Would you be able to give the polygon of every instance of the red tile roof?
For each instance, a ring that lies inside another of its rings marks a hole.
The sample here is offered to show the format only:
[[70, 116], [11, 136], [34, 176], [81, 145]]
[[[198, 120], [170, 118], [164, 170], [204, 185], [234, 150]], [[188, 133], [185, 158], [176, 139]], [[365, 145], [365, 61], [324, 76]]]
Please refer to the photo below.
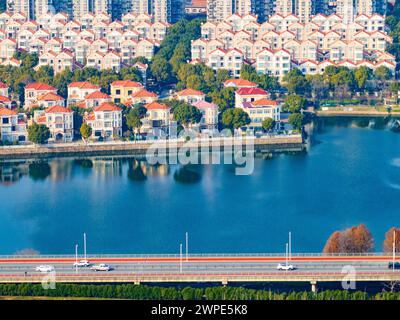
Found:
[[71, 88], [87, 89], [95, 89], [100, 90], [100, 86], [92, 84], [93, 83], [88, 82], [84, 81], [86, 82], [73, 82], [67, 86]]
[[113, 111], [119, 111], [123, 110], [119, 107], [115, 105], [110, 103], [105, 102], [100, 105], [94, 108], [93, 110], [96, 112]]
[[59, 106], [54, 106], [47, 108], [45, 111], [45, 113], [69, 113], [74, 112], [70, 109], [65, 107]]
[[142, 90], [136, 92], [131, 95], [131, 96], [135, 98], [146, 97], [152, 97], [156, 98], [157, 96], [157, 94], [153, 92], [147, 91], [146, 89], [142, 89]]
[[233, 84], [237, 87], [257, 87], [257, 84], [253, 82], [243, 79], [227, 79], [224, 84], [225, 86], [229, 84]]
[[53, 93], [49, 92], [49, 93], [44, 94], [39, 97], [38, 98], [39, 101], [61, 101], [65, 99], [63, 97]]
[[0, 116], [6, 116], [17, 115], [17, 112], [14, 111], [7, 108], [0, 107]]
[[110, 99], [110, 96], [108, 94], [98, 91], [91, 93], [86, 96], [85, 99]]
[[138, 82], [136, 82], [129, 80], [120, 80], [116, 81], [115, 80], [112, 84], [111, 82], [111, 86], [122, 87], [133, 87], [137, 88], [138, 87], [142, 87], [142, 84]]
[[0, 95], [0, 102], [7, 103], [11, 102], [11, 101], [8, 97]]
[[0, 87], [1, 89], [5, 89], [8, 88], [8, 85], [2, 82], [0, 82]]
[[30, 89], [42, 91], [47, 90], [52, 91], [56, 91], [58, 90], [54, 87], [44, 83], [35, 82], [37, 83], [31, 83], [26, 85], [25, 89]]
[[144, 106], [148, 110], [168, 110], [169, 108], [169, 107], [163, 104], [161, 104], [157, 102], [153, 102]]
[[178, 94], [176, 95], [180, 96], [184, 96], [199, 95], [203, 95], [205, 94], [201, 91], [195, 90], [190, 88], [186, 88], [188, 89], [185, 89], [176, 93]]
[[235, 92], [238, 94], [241, 95], [267, 95], [268, 93], [264, 90], [260, 88], [241, 88]]
[[252, 103], [253, 106], [277, 106], [278, 104], [278, 102], [274, 100], [271, 100], [266, 98], [262, 98], [262, 99], [257, 100], [253, 102]]

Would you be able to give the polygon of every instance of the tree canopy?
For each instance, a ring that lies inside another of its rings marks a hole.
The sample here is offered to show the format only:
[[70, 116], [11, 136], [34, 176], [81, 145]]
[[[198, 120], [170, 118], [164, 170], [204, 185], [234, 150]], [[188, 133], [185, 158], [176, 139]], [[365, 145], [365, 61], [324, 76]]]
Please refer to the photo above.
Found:
[[50, 132], [46, 125], [42, 124], [33, 123], [32, 125], [28, 127], [28, 140], [36, 144], [43, 144], [47, 142], [50, 136]]

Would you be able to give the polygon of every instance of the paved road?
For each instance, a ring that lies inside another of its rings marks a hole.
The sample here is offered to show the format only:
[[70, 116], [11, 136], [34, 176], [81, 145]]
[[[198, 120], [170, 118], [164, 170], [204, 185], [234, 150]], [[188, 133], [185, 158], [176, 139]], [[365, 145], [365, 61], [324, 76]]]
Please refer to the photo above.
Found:
[[187, 262], [184, 256], [181, 269], [180, 257], [161, 257], [150, 256], [146, 257], [103, 257], [99, 258], [93, 257], [89, 259], [92, 264], [107, 263], [114, 269], [109, 272], [96, 272], [88, 268], [77, 268], [73, 267], [74, 258], [8, 258], [0, 258], [0, 281], [13, 277], [25, 276], [25, 271], [29, 277], [41, 276], [41, 272], [36, 272], [35, 268], [39, 265], [46, 264], [53, 265], [57, 275], [69, 277], [128, 277], [157, 278], [165, 276], [177, 277], [175, 278], [194, 276], [199, 279], [208, 279], [226, 276], [233, 277], [243, 275], [252, 275], [258, 277], [262, 276], [266, 278], [293, 277], [311, 275], [318, 275], [323, 277], [331, 275], [341, 275], [344, 267], [352, 266], [359, 275], [370, 274], [383, 276], [388, 275], [396, 275], [400, 280], [400, 270], [394, 270], [388, 269], [388, 263], [392, 258], [388, 256], [327, 257], [321, 256], [300, 256], [293, 257], [291, 263], [296, 266], [296, 270], [287, 272], [277, 270], [277, 263], [285, 263], [285, 257], [273, 256], [219, 256], [189, 257]]

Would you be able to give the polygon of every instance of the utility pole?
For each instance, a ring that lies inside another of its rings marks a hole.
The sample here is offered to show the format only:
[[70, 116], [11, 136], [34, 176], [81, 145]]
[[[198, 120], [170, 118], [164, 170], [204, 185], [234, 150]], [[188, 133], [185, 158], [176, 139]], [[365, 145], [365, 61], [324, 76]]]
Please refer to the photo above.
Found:
[[84, 260], [87, 261], [86, 248], [86, 233], [84, 233]]
[[285, 254], [286, 260], [286, 268], [288, 265], [288, 243], [286, 243], [286, 250]]
[[188, 233], [187, 231], [185, 235], [186, 237], [186, 262], [188, 262], [188, 248], [189, 242], [188, 237]]
[[183, 256], [182, 253], [182, 242], [180, 245], [180, 272], [181, 274], [183, 270], [182, 261]]

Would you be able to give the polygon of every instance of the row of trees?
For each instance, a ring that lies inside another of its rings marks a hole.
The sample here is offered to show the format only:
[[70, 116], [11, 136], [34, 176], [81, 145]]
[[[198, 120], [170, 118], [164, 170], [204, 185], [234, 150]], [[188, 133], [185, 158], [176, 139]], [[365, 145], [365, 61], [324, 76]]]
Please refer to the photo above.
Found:
[[0, 284], [0, 296], [26, 296], [67, 297], [105, 298], [118, 299], [155, 300], [400, 300], [400, 293], [385, 292], [374, 294], [359, 291], [335, 290], [322, 291], [315, 293], [307, 291], [294, 292], [276, 292], [269, 290], [259, 290], [240, 287], [214, 287], [200, 288], [186, 287], [182, 288], [178, 287], [161, 287], [129, 284], [117, 285], [106, 284], [98, 285], [76, 284], [63, 284], [61, 283], [56, 285], [56, 289], [46, 290], [39, 284]]
[[[374, 248], [374, 240], [372, 234], [364, 224], [352, 227], [341, 231], [337, 231], [332, 234], [328, 240], [323, 250], [324, 253], [366, 253], [371, 252]], [[396, 252], [400, 252], [400, 229], [393, 227], [385, 233], [385, 239], [383, 245], [383, 252], [392, 252], [393, 247], [394, 233], [396, 233], [396, 244], [395, 242]]]

